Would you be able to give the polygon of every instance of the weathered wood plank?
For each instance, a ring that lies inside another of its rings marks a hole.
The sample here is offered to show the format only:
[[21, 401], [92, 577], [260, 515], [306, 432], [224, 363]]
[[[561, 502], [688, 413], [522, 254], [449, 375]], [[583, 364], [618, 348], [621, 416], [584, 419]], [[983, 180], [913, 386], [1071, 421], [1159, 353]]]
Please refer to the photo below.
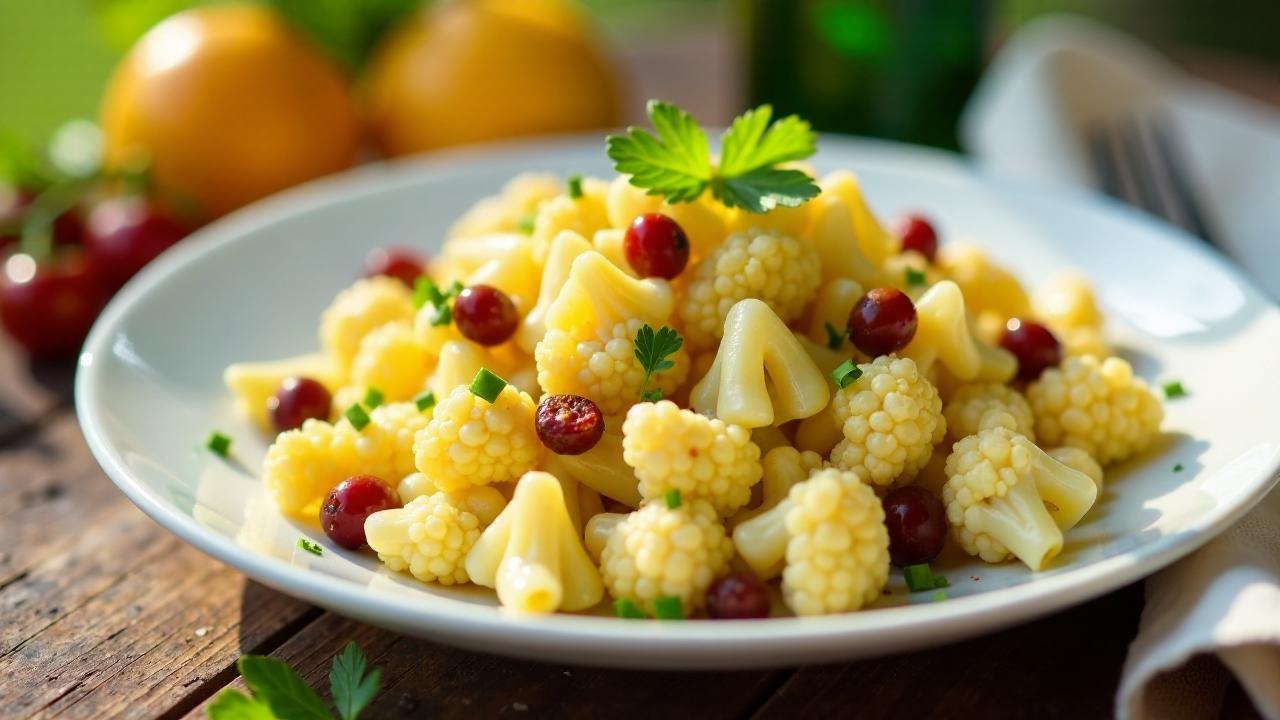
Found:
[[[427, 641], [400, 636], [328, 613], [272, 653], [295, 667], [308, 683], [327, 694], [327, 675], [332, 658], [350, 640], [357, 641], [384, 675], [383, 689], [366, 716], [374, 718], [458, 718], [506, 716], [571, 718], [676, 717], [721, 718], [740, 717], [765, 700], [788, 671], [698, 672], [648, 672], [585, 668], [517, 660], [456, 649]], [[203, 717], [204, 707], [194, 709], [189, 718]], [[228, 686], [245, 689], [238, 678]]]
[[317, 609], [257, 585], [194, 550], [146, 518], [125, 499], [95, 466], [69, 412], [37, 430], [0, 463], [0, 654], [0, 717], [68, 715], [74, 717], [148, 717], [191, 707], [205, 697], [200, 690], [211, 681], [216, 688], [234, 676], [234, 661], [241, 653], [273, 649], [298, 626], [320, 615]]
[[756, 713], [756, 718], [838, 717], [881, 718], [913, 717], [1054, 718], [1100, 718], [1112, 715], [1112, 701], [1129, 641], [1135, 635], [1143, 598], [1140, 583], [1094, 601], [1045, 619], [989, 636], [936, 649], [842, 665], [802, 668]]

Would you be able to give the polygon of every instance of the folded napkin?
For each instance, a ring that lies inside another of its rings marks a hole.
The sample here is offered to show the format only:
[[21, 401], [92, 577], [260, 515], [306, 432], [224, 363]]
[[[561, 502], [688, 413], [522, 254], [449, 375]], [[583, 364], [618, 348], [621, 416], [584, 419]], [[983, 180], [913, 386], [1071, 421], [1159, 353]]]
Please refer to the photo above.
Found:
[[[1056, 17], [1030, 24], [1009, 42], [988, 71], [961, 121], [962, 142], [986, 166], [1042, 182], [1096, 185], [1087, 147], [1088, 128], [1156, 109], [1175, 124], [1188, 169], [1219, 246], [1275, 298], [1280, 298], [1280, 205], [1274, 198], [1280, 183], [1280, 112], [1188, 77], [1160, 56], [1127, 36], [1080, 18]], [[1205, 547], [1147, 580], [1147, 602], [1120, 681], [1115, 708], [1119, 718], [1217, 718], [1232, 674], [1265, 717], [1280, 719], [1280, 492], [1274, 492], [1241, 521]]]

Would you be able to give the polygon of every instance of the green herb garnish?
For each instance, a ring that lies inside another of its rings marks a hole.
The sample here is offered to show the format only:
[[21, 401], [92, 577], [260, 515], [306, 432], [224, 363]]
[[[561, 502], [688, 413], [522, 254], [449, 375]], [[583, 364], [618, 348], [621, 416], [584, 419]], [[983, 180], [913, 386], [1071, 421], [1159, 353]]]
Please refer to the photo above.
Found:
[[680, 490], [676, 489], [672, 489], [665, 492], [664, 495], [664, 501], [668, 509], [677, 509], [681, 507], [682, 503], [682, 498]]
[[323, 556], [323, 548], [318, 544], [305, 538], [299, 538], [296, 545], [300, 549], [317, 556]]
[[379, 406], [384, 402], [385, 396], [381, 391], [373, 387], [368, 387], [363, 400], [364, 405], [371, 410]]
[[920, 286], [926, 284], [926, 274], [922, 271], [909, 267], [905, 268], [905, 282], [910, 287]]
[[442, 291], [429, 277], [421, 276], [415, 283], [413, 298], [414, 307], [420, 309], [429, 303], [434, 308], [434, 316], [431, 321], [432, 326], [444, 326], [452, 323], [452, 309], [450, 301], [462, 290], [461, 284], [455, 281], [447, 291]]
[[932, 592], [932, 600], [936, 602], [946, 600], [948, 597], [946, 590], [939, 589]]
[[935, 575], [933, 578], [933, 587], [938, 589], [943, 588], [949, 587], [950, 583], [945, 576]]
[[529, 235], [533, 235], [535, 224], [535, 216], [531, 213], [526, 213], [518, 218], [516, 222], [516, 230], [522, 234]]
[[1173, 472], [1178, 473], [1183, 471], [1184, 467], [1182, 463], [1178, 463], [1173, 466]]
[[934, 577], [928, 564], [916, 564], [903, 567], [903, 575], [909, 590], [913, 592], [918, 592], [928, 590], [936, 589]]
[[1180, 380], [1171, 380], [1163, 384], [1162, 387], [1166, 399], [1174, 399], [1184, 397], [1188, 394]]
[[844, 334], [839, 331], [835, 326], [827, 321], [824, 326], [827, 336], [827, 345], [829, 349], [838, 350], [842, 345], [844, 341]]
[[579, 199], [583, 196], [582, 179], [582, 175], [575, 174], [567, 178], [567, 193], [569, 198], [574, 200]]
[[232, 439], [227, 435], [219, 431], [213, 431], [208, 438], [206, 442], [206, 447], [212, 452], [221, 457], [229, 457]]
[[718, 164], [712, 162], [707, 135], [691, 116], [676, 106], [652, 99], [646, 108], [657, 137], [644, 129], [630, 127], [625, 134], [607, 137], [607, 152], [618, 172], [631, 176], [632, 184], [673, 203], [694, 201], [709, 188], [713, 196], [725, 206], [742, 208], [754, 213], [764, 213], [778, 206], [795, 207], [817, 196], [820, 190], [811, 177], [800, 170], [779, 168], [779, 164], [808, 157], [816, 151], [816, 136], [809, 123], [794, 115], [772, 122], [772, 106], [763, 105], [738, 116], [721, 138], [721, 153]]
[[614, 601], [614, 605], [615, 615], [620, 618], [629, 619], [647, 619], [645, 613], [631, 600], [623, 598]]
[[415, 405], [420, 412], [424, 412], [430, 409], [436, 405], [437, 401], [433, 392], [429, 391], [424, 391], [414, 398]]
[[490, 403], [494, 403], [508, 383], [502, 378], [486, 368], [482, 367], [475, 375], [469, 387], [470, 392]]
[[862, 376], [862, 372], [857, 366], [852, 359], [844, 362], [832, 371], [830, 376], [836, 385], [842, 389], [848, 386]]
[[348, 407], [344, 413], [344, 416], [358, 432], [363, 430], [371, 421], [368, 413], [362, 405], [355, 403]]
[[660, 388], [649, 389], [649, 383], [653, 374], [674, 368], [674, 361], [667, 359], [682, 347], [683, 339], [674, 329], [664, 326], [656, 331], [646, 323], [639, 329], [634, 340], [634, 354], [645, 372], [641, 393], [641, 400], [655, 402], [662, 399], [662, 392]]
[[[212, 720], [333, 720], [334, 716], [319, 695], [285, 662], [269, 656], [245, 655], [237, 661], [237, 668], [253, 696], [247, 695], [235, 689], [225, 689], [217, 695], [207, 708], [207, 716]], [[354, 642], [349, 642], [333, 662], [329, 675], [330, 690], [339, 720], [357, 720], [362, 711], [367, 708], [380, 689], [381, 670], [368, 670], [368, 659]]]
[[654, 603], [655, 618], [662, 620], [681, 620], [685, 618], [681, 598], [673, 596], [665, 596], [657, 598]]

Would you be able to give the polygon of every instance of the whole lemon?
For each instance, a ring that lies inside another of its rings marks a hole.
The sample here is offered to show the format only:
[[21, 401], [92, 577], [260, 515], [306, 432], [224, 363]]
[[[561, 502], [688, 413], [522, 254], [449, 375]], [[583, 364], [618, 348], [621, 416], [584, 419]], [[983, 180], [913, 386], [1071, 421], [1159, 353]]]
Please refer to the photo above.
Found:
[[561, 0], [455, 0], [434, 5], [404, 23], [381, 44], [373, 56], [368, 77], [369, 118], [378, 141], [388, 155], [402, 155], [452, 145], [515, 136], [563, 132], [612, 126], [618, 121], [618, 97], [614, 79], [604, 57], [591, 41], [591, 29], [573, 6]]
[[149, 163], [152, 181], [163, 194], [190, 203], [201, 216], [216, 217], [283, 188], [351, 166], [360, 152], [361, 129], [348, 82], [339, 68], [271, 11], [263, 7], [230, 5], [193, 9], [174, 15], [149, 30], [120, 62], [106, 89], [101, 115], [107, 166], [122, 167], [142, 159]]

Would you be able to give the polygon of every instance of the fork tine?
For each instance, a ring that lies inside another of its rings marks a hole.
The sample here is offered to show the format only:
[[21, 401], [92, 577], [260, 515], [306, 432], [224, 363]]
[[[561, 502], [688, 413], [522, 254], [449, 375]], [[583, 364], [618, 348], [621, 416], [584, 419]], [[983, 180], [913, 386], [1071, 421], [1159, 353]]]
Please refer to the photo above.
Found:
[[1118, 199], [1125, 200], [1114, 145], [1108, 127], [1102, 123], [1096, 123], [1087, 128], [1085, 140], [1091, 157], [1096, 180], [1102, 192]]
[[1156, 177], [1159, 173], [1154, 170], [1141, 128], [1136, 117], [1127, 117], [1117, 124], [1118, 145], [1134, 184], [1134, 204], [1153, 214], [1176, 223], [1163, 199]]
[[1173, 202], [1176, 203], [1185, 222], [1181, 223], [1187, 230], [1211, 245], [1217, 245], [1192, 185], [1183, 156], [1180, 151], [1167, 115], [1159, 112], [1150, 120], [1150, 128], [1155, 147], [1155, 152], [1167, 180]]

